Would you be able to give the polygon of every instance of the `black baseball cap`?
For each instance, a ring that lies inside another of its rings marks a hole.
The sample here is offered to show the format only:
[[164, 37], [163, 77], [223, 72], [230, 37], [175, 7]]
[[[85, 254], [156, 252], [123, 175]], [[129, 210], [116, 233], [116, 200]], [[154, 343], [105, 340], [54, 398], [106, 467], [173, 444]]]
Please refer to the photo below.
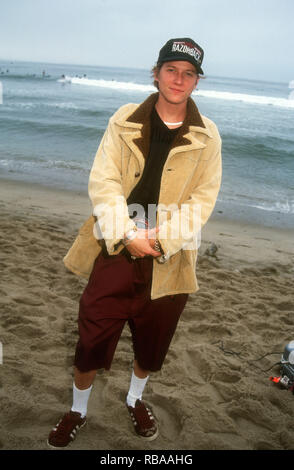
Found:
[[168, 40], [166, 44], [160, 50], [158, 59], [157, 64], [169, 61], [187, 61], [194, 65], [196, 69], [199, 74], [204, 75], [204, 73], [201, 67], [204, 55], [203, 49], [193, 40], [189, 38], [176, 38]]

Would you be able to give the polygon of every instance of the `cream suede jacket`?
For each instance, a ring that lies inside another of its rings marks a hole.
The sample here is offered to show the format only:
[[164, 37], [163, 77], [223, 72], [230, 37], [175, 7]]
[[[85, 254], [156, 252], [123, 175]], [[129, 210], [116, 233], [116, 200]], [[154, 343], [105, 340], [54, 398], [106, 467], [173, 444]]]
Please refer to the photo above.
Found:
[[[154, 257], [151, 299], [182, 293], [193, 293], [199, 289], [196, 276], [197, 242], [199, 226], [195, 232], [195, 225], [190, 224], [195, 206], [201, 207], [200, 223], [201, 227], [206, 223], [214, 208], [221, 182], [221, 141], [216, 125], [210, 120], [200, 114], [193, 100], [189, 97], [186, 118], [177, 135], [170, 150], [162, 172], [158, 209], [158, 224], [160, 228], [158, 236], [164, 255], [159, 259]], [[132, 190], [141, 178], [149, 149], [150, 139], [150, 114], [158, 98], [158, 93], [153, 93], [141, 104], [128, 104], [121, 107], [112, 117], [98, 149], [90, 174], [88, 190], [93, 206], [93, 213], [82, 226], [76, 239], [64, 259], [67, 268], [78, 275], [88, 278], [92, 270], [94, 262], [101, 250], [101, 238], [104, 238], [107, 250], [110, 255], [117, 255], [123, 248], [121, 241], [125, 233], [134, 227], [134, 221], [129, 218], [126, 201]], [[183, 234], [177, 230], [176, 225], [182, 219], [194, 232], [189, 231]], [[116, 217], [120, 219], [119, 227], [114, 235], [109, 234], [109, 229]]]

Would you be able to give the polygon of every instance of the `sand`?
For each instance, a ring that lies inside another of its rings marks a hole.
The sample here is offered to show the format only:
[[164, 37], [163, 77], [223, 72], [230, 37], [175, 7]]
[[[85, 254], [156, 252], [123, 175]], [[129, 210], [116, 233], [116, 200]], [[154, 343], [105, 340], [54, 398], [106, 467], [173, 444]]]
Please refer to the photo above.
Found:
[[[122, 449], [169, 450], [211, 450], [294, 449], [294, 398], [291, 392], [272, 383], [268, 377], [279, 374], [278, 362], [286, 344], [293, 339], [294, 287], [294, 263], [293, 231], [234, 222], [215, 213], [203, 231], [197, 270], [200, 290], [189, 298], [162, 370], [151, 375], [143, 397], [151, 406], [159, 422], [160, 436], [153, 442], [145, 443], [133, 434], [132, 427], [124, 402], [129, 383], [133, 360], [129, 330], [126, 326], [117, 348], [111, 370], [97, 373], [88, 408], [88, 422], [69, 449], [114, 450]], [[62, 260], [80, 225], [90, 212], [90, 204], [86, 194], [65, 192], [22, 183], [0, 181], [1, 229], [0, 339], [3, 350], [3, 362], [0, 366], [0, 449], [47, 449], [46, 439], [51, 428], [71, 405], [72, 393], [72, 364], [77, 336], [77, 322], [78, 302], [86, 282], [66, 270]], [[212, 257], [207, 251], [213, 242], [218, 249]]]

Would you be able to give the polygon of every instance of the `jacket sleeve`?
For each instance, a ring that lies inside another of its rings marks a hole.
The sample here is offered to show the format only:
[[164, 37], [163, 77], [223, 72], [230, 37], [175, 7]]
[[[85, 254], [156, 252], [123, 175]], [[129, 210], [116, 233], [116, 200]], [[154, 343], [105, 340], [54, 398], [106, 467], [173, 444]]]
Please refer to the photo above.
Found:
[[182, 249], [194, 249], [198, 248], [200, 241], [201, 228], [205, 225], [212, 212], [216, 202], [221, 183], [222, 170], [221, 151], [221, 140], [217, 131], [214, 138], [213, 152], [209, 159], [204, 161], [202, 172], [189, 197], [182, 203], [180, 207], [173, 211], [169, 220], [164, 220], [161, 224], [159, 218], [159, 224], [160, 228], [158, 236], [163, 252], [163, 256], [157, 260], [160, 262], [164, 262], [170, 257]]
[[109, 254], [113, 254], [116, 250], [117, 246], [123, 238], [125, 233], [135, 227], [135, 223], [129, 218], [128, 210], [126, 200], [123, 193], [121, 163], [121, 147], [119, 137], [112, 118], [111, 118], [96, 154], [90, 174], [88, 188], [89, 196], [93, 206], [93, 215], [97, 217], [97, 221], [94, 226], [94, 236], [99, 239], [104, 239]]

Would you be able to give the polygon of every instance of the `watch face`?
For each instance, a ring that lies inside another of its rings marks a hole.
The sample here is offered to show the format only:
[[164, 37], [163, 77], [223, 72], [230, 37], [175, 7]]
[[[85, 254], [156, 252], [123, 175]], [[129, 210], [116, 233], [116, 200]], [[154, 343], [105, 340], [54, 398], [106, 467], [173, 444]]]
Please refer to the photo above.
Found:
[[132, 229], [125, 234], [125, 239], [129, 240], [133, 240], [137, 235], [137, 231], [136, 227], [133, 229]]
[[144, 217], [138, 218], [135, 217], [133, 220], [135, 223], [137, 228], [142, 229], [147, 229], [149, 224], [148, 223], [148, 219]]
[[133, 230], [131, 230], [127, 233], [126, 238], [130, 239], [134, 236], [135, 232], [135, 230], [131, 229]]

